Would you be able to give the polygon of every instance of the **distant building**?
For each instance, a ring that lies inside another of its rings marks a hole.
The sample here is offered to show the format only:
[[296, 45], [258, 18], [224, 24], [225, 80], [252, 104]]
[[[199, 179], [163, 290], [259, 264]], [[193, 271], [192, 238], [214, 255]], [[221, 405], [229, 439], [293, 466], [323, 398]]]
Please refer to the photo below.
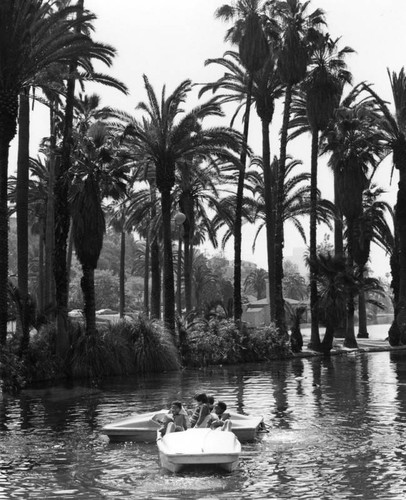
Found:
[[309, 271], [305, 263], [305, 259], [307, 250], [307, 248], [303, 247], [295, 247], [292, 251], [292, 255], [285, 255], [284, 257], [285, 259], [290, 261], [294, 264], [297, 265], [299, 273], [304, 276], [306, 276], [309, 272]]

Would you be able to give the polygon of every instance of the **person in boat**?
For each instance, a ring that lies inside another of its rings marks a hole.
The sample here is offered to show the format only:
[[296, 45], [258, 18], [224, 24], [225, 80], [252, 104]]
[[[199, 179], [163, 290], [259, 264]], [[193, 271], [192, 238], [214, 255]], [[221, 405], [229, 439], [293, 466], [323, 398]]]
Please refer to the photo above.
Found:
[[191, 427], [199, 428], [206, 427], [210, 418], [210, 412], [207, 395], [205, 393], [201, 393], [196, 395], [194, 399], [196, 400], [198, 406], [196, 408], [190, 420], [191, 424]]
[[180, 432], [185, 430], [190, 427], [189, 418], [187, 412], [183, 408], [181, 401], [175, 401], [171, 403], [171, 408], [169, 414], [165, 416], [162, 427], [160, 428], [160, 432], [162, 436], [170, 432]]
[[231, 423], [231, 418], [230, 414], [226, 411], [228, 406], [222, 401], [218, 401], [214, 407], [214, 411], [216, 418], [212, 419], [210, 427], [212, 429], [223, 428], [225, 429], [229, 427]]
[[213, 396], [207, 396], [208, 404], [210, 412], [211, 414], [214, 410], [214, 406], [215, 400]]

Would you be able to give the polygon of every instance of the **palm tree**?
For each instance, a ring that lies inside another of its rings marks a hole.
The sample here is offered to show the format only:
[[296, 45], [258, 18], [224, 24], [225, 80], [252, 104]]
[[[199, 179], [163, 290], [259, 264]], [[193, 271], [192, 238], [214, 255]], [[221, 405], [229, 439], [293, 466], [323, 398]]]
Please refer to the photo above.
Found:
[[[270, 52], [262, 68], [254, 73], [252, 88], [252, 103], [255, 103], [256, 110], [262, 125], [262, 160], [261, 167], [263, 171], [264, 180], [267, 186], [265, 190], [265, 211], [267, 234], [268, 279], [271, 313], [271, 318], [274, 318], [275, 303], [274, 282], [274, 256], [273, 239], [275, 223], [274, 219], [273, 198], [275, 194], [274, 184], [275, 180], [270, 164], [270, 153], [269, 130], [274, 111], [275, 100], [282, 95], [283, 89], [276, 70], [275, 59]], [[239, 111], [246, 107], [247, 93], [247, 74], [241, 63], [241, 59], [236, 52], [227, 51], [223, 58], [207, 60], [205, 64], [216, 63], [224, 67], [227, 71], [218, 81], [204, 86], [201, 90], [201, 94], [207, 90], [211, 89], [216, 92], [221, 89], [229, 92], [221, 94], [217, 93], [218, 97], [222, 103], [235, 102], [239, 103], [231, 121], [232, 125]]]
[[321, 9], [317, 9], [310, 14], [306, 12], [310, 2], [306, 0], [303, 4], [300, 0], [270, 1], [269, 14], [271, 18], [276, 19], [280, 25], [281, 36], [276, 46], [280, 81], [286, 85], [283, 118], [281, 133], [277, 187], [277, 195], [275, 229], [275, 307], [276, 323], [281, 332], [286, 332], [285, 315], [285, 310], [283, 298], [283, 257], [284, 235], [283, 218], [284, 190], [283, 185], [285, 177], [287, 154], [288, 130], [290, 118], [292, 94], [293, 88], [305, 78], [310, 57], [310, 49], [309, 44], [314, 36], [316, 29], [325, 23], [324, 18], [324, 13]]
[[226, 21], [235, 21], [234, 25], [227, 31], [226, 40], [238, 44], [241, 61], [248, 74], [247, 93], [244, 120], [243, 135], [244, 139], [240, 155], [240, 170], [238, 180], [234, 229], [234, 320], [240, 321], [242, 312], [241, 295], [241, 238], [243, 196], [249, 125], [250, 112], [254, 74], [263, 67], [269, 53], [268, 43], [262, 25], [262, 12], [261, 0], [237, 0], [234, 4], [221, 6], [216, 12], [216, 16]]
[[[386, 217], [387, 214], [392, 215], [393, 211], [388, 203], [380, 199], [384, 191], [374, 184], [370, 184], [363, 194], [363, 202], [362, 213], [357, 222], [354, 237], [354, 259], [358, 267], [358, 271], [362, 277], [365, 273], [365, 269], [369, 258], [371, 242], [376, 242], [380, 245], [385, 239], [388, 243], [388, 237], [393, 241], [392, 233]], [[362, 288], [359, 292], [359, 323], [358, 338], [368, 338], [365, 292]]]
[[209, 116], [222, 116], [222, 112], [218, 103], [213, 99], [180, 116], [183, 111], [182, 107], [191, 89], [191, 82], [187, 80], [181, 83], [170, 96], [166, 97], [164, 87], [160, 103], [157, 98], [155, 93], [146, 76], [144, 76], [144, 83], [148, 98], [148, 103], [141, 103], [137, 106], [147, 116], [141, 121], [131, 123], [128, 132], [133, 136], [135, 147], [142, 153], [145, 158], [155, 166], [156, 184], [161, 196], [161, 208], [164, 254], [164, 320], [171, 331], [175, 333], [175, 306], [171, 227], [172, 199], [171, 195], [176, 179], [175, 175], [176, 165], [183, 163], [190, 163], [197, 157], [203, 160], [218, 157], [231, 161], [235, 161], [232, 151], [238, 151], [241, 146], [241, 135], [237, 132], [225, 127], [203, 128], [202, 121]]
[[[313, 41], [311, 61], [308, 75], [303, 83], [304, 96], [302, 94], [302, 102], [305, 106], [307, 119], [312, 135], [311, 158], [311, 182], [310, 239], [310, 260], [316, 263], [317, 227], [317, 170], [319, 147], [319, 133], [326, 129], [338, 105], [344, 83], [351, 81], [351, 74], [347, 71], [344, 59], [347, 54], [353, 52], [348, 46], [338, 51], [338, 39], [334, 40], [327, 34], [318, 34]], [[318, 324], [318, 300], [316, 266], [312, 265], [310, 269], [310, 296], [312, 320], [310, 345], [315, 349], [319, 349], [320, 343]], [[292, 127], [298, 124], [293, 120]]]
[[86, 332], [89, 337], [96, 333], [95, 294], [94, 285], [94, 271], [102, 248], [105, 229], [105, 219], [102, 204], [103, 197], [109, 197], [116, 198], [125, 191], [127, 178], [124, 170], [115, 157], [118, 144], [113, 141], [106, 125], [101, 122], [95, 122], [89, 127], [84, 136], [79, 137], [74, 163], [71, 201], [73, 238], [77, 256], [82, 266], [83, 274], [81, 283], [84, 299], [84, 314], [86, 322]]
[[[358, 86], [344, 102], [342, 106], [336, 111], [334, 119], [331, 123], [323, 150], [332, 152], [329, 163], [335, 174], [338, 197], [336, 201], [340, 211], [346, 218], [347, 226], [347, 243], [348, 263], [351, 268], [356, 263], [358, 267], [358, 272], [362, 275], [369, 256], [370, 243], [372, 238], [372, 229], [370, 224], [366, 225], [366, 219], [362, 216], [372, 217], [371, 211], [363, 215], [363, 194], [369, 183], [372, 176], [383, 157], [382, 136], [378, 124], [378, 115], [374, 104], [371, 99], [365, 99], [359, 102], [353, 102], [353, 96], [358, 96]], [[349, 294], [348, 298], [346, 334], [344, 342], [345, 347], [356, 347], [354, 328], [354, 297]], [[366, 326], [363, 324], [364, 333], [366, 335]]]
[[[9, 145], [16, 132], [16, 122], [18, 110], [18, 97], [22, 90], [36, 84], [36, 80], [45, 69], [56, 62], [65, 63], [72, 58], [78, 59], [80, 65], [84, 65], [89, 68], [87, 62], [90, 57], [97, 57], [97, 48], [88, 35], [74, 32], [75, 27], [81, 23], [88, 23], [95, 18], [86, 12], [79, 21], [74, 14], [78, 11], [78, 7], [69, 7], [53, 12], [51, 4], [44, 0], [3, 0], [0, 6], [0, 44], [1, 48], [0, 83], [0, 242], [0, 344], [5, 344], [7, 331], [7, 287], [8, 279], [7, 182]], [[103, 60], [109, 61], [112, 55], [111, 51], [106, 49], [101, 52]]]
[[[298, 160], [293, 160], [289, 159], [285, 169], [284, 193], [283, 216], [283, 222], [291, 222], [297, 230], [304, 241], [306, 241], [305, 232], [301, 219], [304, 216], [308, 216], [310, 209], [310, 188], [307, 183], [310, 178], [310, 174], [306, 172], [295, 172], [302, 161]], [[255, 175], [255, 171], [250, 173], [253, 186], [253, 191], [256, 196], [256, 216], [259, 221], [254, 242], [255, 249], [255, 241], [265, 225], [265, 206], [264, 197], [265, 185], [262, 176]], [[336, 213], [334, 205], [330, 201], [321, 198], [320, 192], [318, 192], [317, 215], [317, 219], [318, 223], [323, 223], [330, 227]], [[280, 163], [275, 156], [271, 166], [274, 178], [278, 177], [278, 167]], [[260, 158], [253, 158], [252, 165], [262, 165], [262, 159]], [[275, 210], [276, 200], [276, 196], [273, 197], [274, 203], [273, 210]]]
[[259, 268], [250, 272], [247, 276], [244, 282], [244, 290], [247, 292], [251, 291], [255, 293], [258, 300], [263, 299], [266, 295], [266, 284], [268, 278], [268, 274], [263, 268]]
[[190, 164], [183, 163], [178, 165], [176, 171], [176, 186], [174, 192], [174, 199], [178, 201], [180, 211], [186, 216], [183, 226], [184, 254], [184, 272], [186, 313], [190, 312], [192, 306], [191, 277], [193, 250], [198, 229], [206, 235], [216, 249], [217, 243], [212, 222], [212, 211], [218, 212], [219, 202], [223, 194], [228, 193], [236, 183], [234, 174], [228, 174], [228, 169], [216, 162], [203, 163], [198, 160]]
[[[364, 86], [376, 100], [382, 115], [380, 126], [384, 134], [386, 147], [392, 154], [392, 159], [394, 167], [399, 170], [399, 180], [395, 216], [395, 238], [398, 242], [398, 252], [394, 254], [393, 264], [398, 266], [399, 280], [398, 296], [395, 305], [395, 318], [391, 330], [397, 333], [390, 336], [393, 343], [406, 344], [406, 94], [406, 75], [403, 67], [398, 74], [394, 72], [388, 72], [395, 106], [395, 113], [391, 112], [386, 103], [368, 85]], [[398, 256], [398, 265], [395, 264]]]

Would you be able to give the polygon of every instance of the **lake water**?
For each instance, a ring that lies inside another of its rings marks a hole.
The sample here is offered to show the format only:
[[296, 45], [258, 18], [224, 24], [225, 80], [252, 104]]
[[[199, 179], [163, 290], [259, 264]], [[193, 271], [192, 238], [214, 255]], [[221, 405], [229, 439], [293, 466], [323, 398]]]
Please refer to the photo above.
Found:
[[[270, 365], [255, 365], [169, 373], [137, 379], [110, 380], [97, 389], [83, 386], [29, 389], [16, 397], [4, 397], [0, 402], [0, 499], [25, 498], [36, 499], [231, 499], [406, 499], [406, 351], [396, 351], [291, 360]], [[249, 414], [262, 414], [270, 431], [260, 435], [254, 443], [243, 444], [239, 468], [230, 475], [214, 469], [191, 469], [176, 475], [160, 469], [156, 444], [112, 443], [101, 432], [102, 425], [132, 413], [160, 409], [177, 398], [192, 406], [192, 396], [197, 391], [204, 391], [224, 400], [230, 409]]]

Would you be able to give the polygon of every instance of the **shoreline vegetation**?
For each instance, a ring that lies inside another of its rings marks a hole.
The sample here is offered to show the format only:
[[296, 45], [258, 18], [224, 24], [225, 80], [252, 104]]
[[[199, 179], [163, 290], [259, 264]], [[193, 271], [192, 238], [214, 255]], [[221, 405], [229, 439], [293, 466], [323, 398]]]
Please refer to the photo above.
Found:
[[55, 353], [56, 325], [51, 323], [42, 327], [32, 337], [25, 355], [22, 359], [17, 355], [19, 339], [17, 332], [0, 354], [0, 370], [1, 388], [3, 392], [16, 393], [33, 383], [65, 379], [86, 379], [96, 384], [105, 377], [116, 376], [128, 376], [136, 374], [171, 371], [186, 368], [202, 368], [212, 365], [228, 365], [249, 362], [266, 362], [275, 359], [286, 359], [292, 355], [288, 336], [281, 337], [273, 325], [261, 328], [237, 327], [234, 321], [226, 319], [214, 319], [206, 320], [198, 318], [188, 324], [178, 319], [176, 336], [160, 321], [139, 316], [136, 320], [123, 320], [98, 326], [97, 336], [86, 336], [85, 325], [82, 321], [69, 321], [70, 348], [66, 359], [60, 359]]

